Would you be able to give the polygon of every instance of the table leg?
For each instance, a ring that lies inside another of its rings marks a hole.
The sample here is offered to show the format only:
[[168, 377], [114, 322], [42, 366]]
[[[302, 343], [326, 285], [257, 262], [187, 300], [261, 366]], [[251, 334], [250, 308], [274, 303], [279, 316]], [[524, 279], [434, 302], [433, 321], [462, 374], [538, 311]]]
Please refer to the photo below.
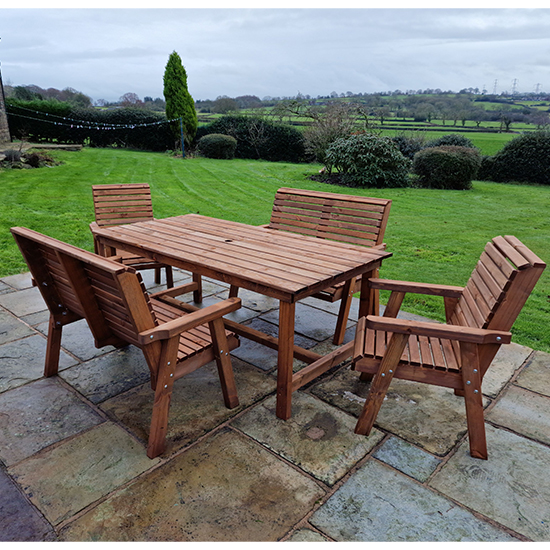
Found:
[[277, 396], [276, 413], [277, 417], [287, 421], [291, 416], [292, 388], [294, 344], [295, 316], [295, 304], [281, 301], [279, 311], [279, 337], [277, 383]]
[[370, 286], [368, 282], [368, 278], [375, 276], [375, 271], [374, 271], [363, 274], [361, 278], [360, 298], [359, 311], [359, 318], [363, 317], [367, 315], [378, 315], [379, 313], [375, 311], [375, 299], [374, 290]]

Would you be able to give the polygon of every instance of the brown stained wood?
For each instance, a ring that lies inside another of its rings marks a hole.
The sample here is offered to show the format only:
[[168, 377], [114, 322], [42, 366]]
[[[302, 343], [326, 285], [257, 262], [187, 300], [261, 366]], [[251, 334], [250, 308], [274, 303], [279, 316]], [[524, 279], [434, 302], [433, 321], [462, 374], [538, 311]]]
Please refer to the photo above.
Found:
[[[151, 383], [155, 396], [147, 456], [154, 457], [163, 451], [172, 386], [174, 380], [206, 364], [216, 358], [226, 403], [233, 407], [238, 403], [235, 385], [228, 353], [239, 345], [238, 339], [224, 328], [223, 315], [240, 307], [240, 299], [234, 298], [208, 307], [191, 314], [149, 297], [139, 274], [132, 268], [80, 249], [25, 228], [12, 228], [12, 233], [29, 267], [33, 280], [45, 287], [50, 318], [46, 356], [45, 376], [57, 374], [63, 326], [85, 317], [99, 347], [109, 344], [117, 346], [133, 344], [141, 348], [150, 368]], [[198, 287], [197, 283], [162, 292], [167, 298]], [[74, 305], [74, 309], [67, 309], [66, 302]]]
[[[95, 216], [95, 224], [100, 227], [107, 227], [140, 222], [154, 219], [150, 188], [148, 184], [107, 184], [92, 186], [92, 191]], [[166, 281], [168, 288], [173, 287], [173, 274], [171, 265], [159, 263], [149, 258], [139, 257], [122, 258], [122, 262], [132, 266], [139, 270], [155, 269], [155, 283], [160, 284], [161, 280], [161, 267], [166, 271]], [[117, 255], [116, 249], [108, 250], [94, 239], [94, 249], [98, 254], [107, 255]]]
[[163, 342], [158, 364], [157, 381], [155, 392], [149, 438], [147, 450], [147, 457], [154, 458], [163, 453], [166, 445], [165, 441], [168, 422], [168, 417], [177, 359], [177, 355], [179, 340], [179, 335]]
[[293, 389], [292, 384], [293, 373], [292, 370], [293, 360], [294, 336], [295, 304], [291, 303], [281, 302], [279, 312], [279, 341], [277, 369], [277, 390], [276, 417], [286, 420], [291, 417], [291, 398]]
[[408, 336], [404, 334], [394, 334], [389, 342], [387, 350], [381, 362], [377, 373], [373, 381], [366, 401], [355, 428], [355, 433], [363, 435], [369, 435], [390, 384], [403, 351], [408, 340]]
[[[372, 279], [371, 287], [393, 291], [388, 304], [389, 317], [368, 316], [361, 319], [357, 330], [352, 364], [354, 369], [362, 373], [361, 379], [376, 374], [373, 397], [369, 394], [359, 427], [361, 433], [370, 430], [377, 414], [376, 406], [387, 387], [378, 380], [378, 374], [387, 368], [384, 361], [395, 362], [395, 358], [387, 359], [390, 355], [398, 353], [388, 345], [383, 349], [384, 338], [401, 334], [406, 340], [406, 344], [392, 374], [398, 378], [450, 388], [465, 399], [471, 456], [487, 459], [481, 388], [482, 379], [502, 344], [511, 342], [510, 329], [545, 268], [544, 262], [513, 236], [497, 237], [487, 244], [466, 286], [462, 288]], [[447, 324], [403, 320], [395, 318], [402, 297], [397, 293], [422, 292], [442, 296], [445, 302]]]

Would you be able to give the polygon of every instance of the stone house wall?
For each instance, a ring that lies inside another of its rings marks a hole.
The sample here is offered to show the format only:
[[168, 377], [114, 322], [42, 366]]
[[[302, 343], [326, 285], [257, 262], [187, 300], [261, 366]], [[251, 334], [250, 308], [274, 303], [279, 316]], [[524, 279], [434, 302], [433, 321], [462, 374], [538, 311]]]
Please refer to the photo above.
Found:
[[0, 142], [10, 142], [11, 138], [9, 129], [7, 116], [6, 112], [4, 90], [0, 71]]

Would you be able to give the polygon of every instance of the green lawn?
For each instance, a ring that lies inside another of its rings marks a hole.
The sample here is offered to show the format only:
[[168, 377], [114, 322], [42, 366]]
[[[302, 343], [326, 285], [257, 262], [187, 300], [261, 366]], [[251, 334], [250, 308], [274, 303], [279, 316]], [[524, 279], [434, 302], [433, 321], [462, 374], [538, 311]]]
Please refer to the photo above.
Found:
[[[240, 160], [181, 159], [162, 154], [121, 150], [84, 149], [80, 152], [59, 152], [56, 156], [65, 163], [58, 167], [0, 172], [0, 276], [24, 272], [26, 267], [9, 231], [12, 226], [25, 226], [92, 251], [92, 238], [88, 225], [94, 219], [91, 192], [92, 184], [146, 182], [151, 185], [155, 215], [159, 218], [191, 212], [253, 224], [262, 224], [268, 222], [275, 190], [283, 186], [297, 187], [393, 199], [393, 203], [385, 239], [394, 256], [383, 264], [382, 276], [386, 278], [460, 285], [466, 282], [486, 242], [496, 235], [512, 234], [519, 238], [545, 261], [550, 260], [550, 187], [475, 182], [471, 191], [450, 191], [410, 189], [366, 190], [350, 189], [312, 182], [306, 176], [316, 173], [320, 166]], [[550, 269], [543, 275], [514, 327], [514, 342], [550, 353]], [[443, 320], [442, 303], [434, 298], [415, 297], [406, 299], [404, 309]]]

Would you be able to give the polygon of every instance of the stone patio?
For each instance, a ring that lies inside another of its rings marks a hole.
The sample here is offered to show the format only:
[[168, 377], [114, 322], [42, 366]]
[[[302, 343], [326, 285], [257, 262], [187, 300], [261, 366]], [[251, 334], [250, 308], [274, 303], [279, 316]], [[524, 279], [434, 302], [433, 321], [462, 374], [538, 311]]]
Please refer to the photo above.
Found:
[[[293, 395], [293, 417], [285, 422], [275, 417], [276, 352], [244, 339], [232, 358], [241, 405], [232, 411], [224, 407], [215, 364], [210, 364], [175, 383], [167, 437], [168, 449], [162, 456], [150, 461], [145, 453], [153, 396], [148, 381], [148, 369], [139, 349], [96, 349], [85, 321], [65, 328], [59, 377], [42, 378], [48, 314], [37, 289], [32, 287], [29, 273], [0, 279], [0, 541], [340, 541], [549, 541], [550, 529], [550, 355], [514, 344], [503, 346], [483, 382], [489, 461], [470, 458], [463, 400], [449, 390], [394, 380], [369, 438], [352, 433], [369, 388], [345, 362]], [[335, 348], [331, 343], [338, 307], [309, 298], [297, 306], [297, 343], [325, 354]], [[243, 307], [231, 317], [272, 334], [277, 334], [277, 301], [241, 289]], [[227, 297], [227, 286], [206, 280], [204, 306]], [[354, 304], [345, 341], [353, 339], [358, 304]], [[148, 288], [153, 289], [152, 272], [142, 272]], [[190, 276], [179, 271], [175, 280], [184, 281]], [[295, 360], [295, 370], [304, 365]]]

